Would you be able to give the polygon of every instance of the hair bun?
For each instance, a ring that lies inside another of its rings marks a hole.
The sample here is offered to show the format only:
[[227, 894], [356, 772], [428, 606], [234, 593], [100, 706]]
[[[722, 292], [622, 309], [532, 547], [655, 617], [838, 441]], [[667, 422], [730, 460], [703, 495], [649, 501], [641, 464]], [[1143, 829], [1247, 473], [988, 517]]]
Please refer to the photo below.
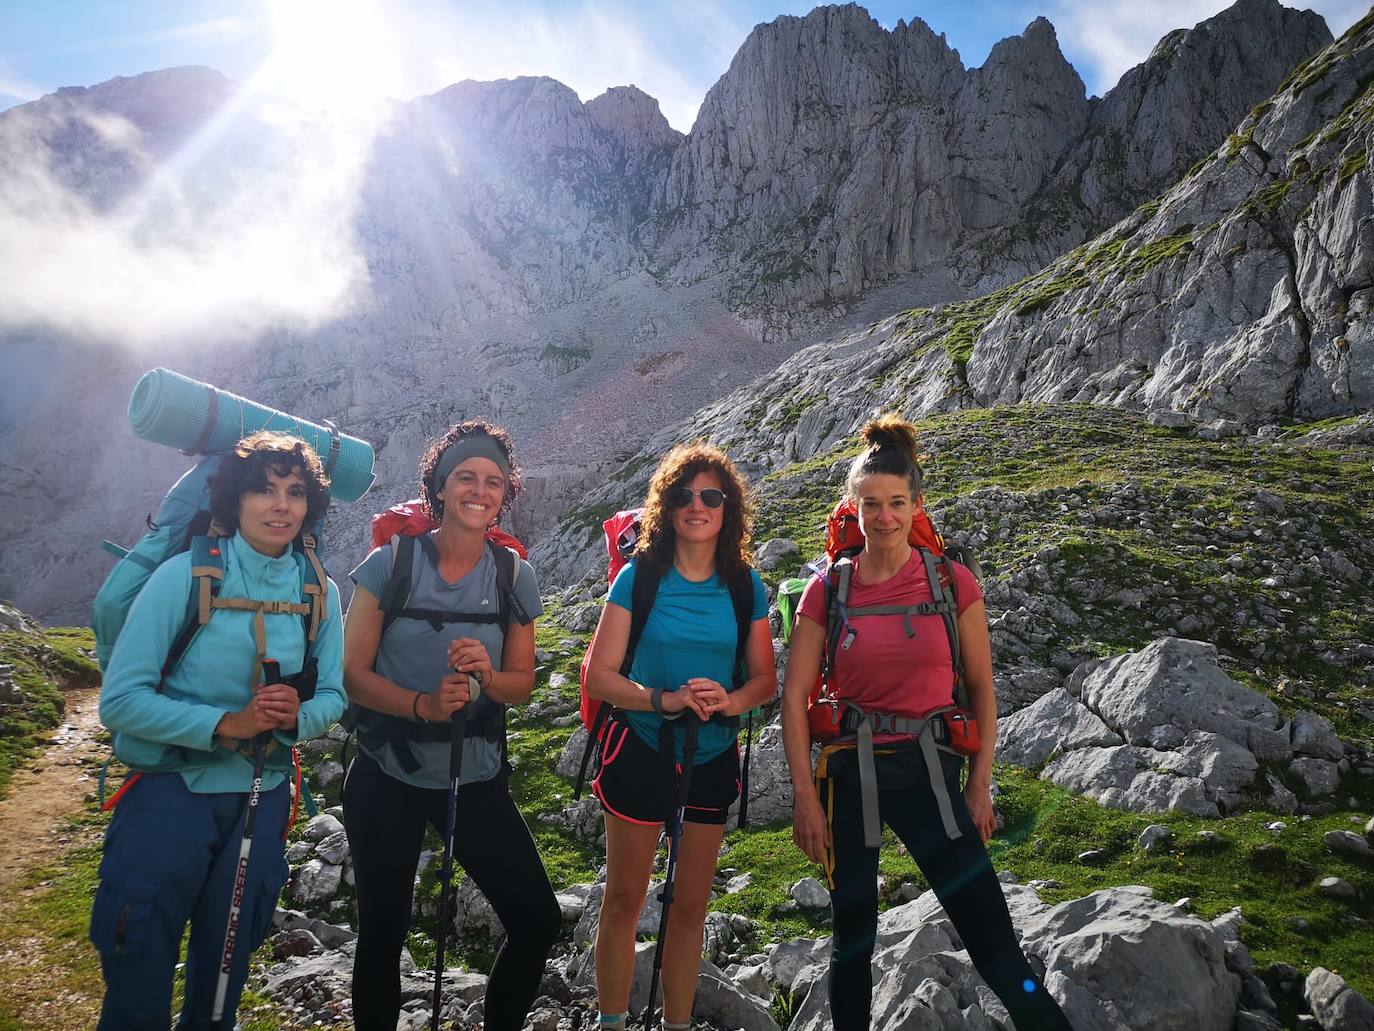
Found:
[[886, 413], [865, 423], [861, 430], [861, 437], [869, 448], [898, 448], [911, 456], [914, 462], [916, 458], [916, 430], [913, 424], [894, 413]]

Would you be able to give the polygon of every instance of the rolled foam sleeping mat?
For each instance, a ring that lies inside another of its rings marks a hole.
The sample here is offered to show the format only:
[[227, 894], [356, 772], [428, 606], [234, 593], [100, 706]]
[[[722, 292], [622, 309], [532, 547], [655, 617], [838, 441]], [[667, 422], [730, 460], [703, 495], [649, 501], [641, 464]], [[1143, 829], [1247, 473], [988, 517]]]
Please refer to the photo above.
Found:
[[374, 450], [369, 443], [326, 426], [285, 413], [163, 368], [155, 368], [142, 376], [133, 390], [127, 412], [134, 434], [144, 440], [177, 448], [189, 454], [209, 454], [229, 451], [243, 436], [262, 429], [284, 432], [301, 438], [315, 450], [330, 473], [332, 497], [351, 502], [360, 498], [374, 483]]

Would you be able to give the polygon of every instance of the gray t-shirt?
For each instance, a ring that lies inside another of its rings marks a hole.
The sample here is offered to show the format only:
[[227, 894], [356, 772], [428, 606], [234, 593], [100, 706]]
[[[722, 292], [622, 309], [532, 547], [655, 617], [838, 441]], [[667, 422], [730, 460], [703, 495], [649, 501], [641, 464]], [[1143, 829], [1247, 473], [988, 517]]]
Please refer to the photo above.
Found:
[[[497, 623], [444, 623], [437, 633], [429, 622], [400, 617], [389, 626], [380, 643], [374, 668], [378, 674], [407, 689], [427, 693], [436, 691], [442, 678], [452, 672], [447, 663], [448, 642], [461, 637], [477, 638], [486, 647], [494, 669], [501, 669], [504, 627]], [[494, 611], [498, 603], [495, 562], [488, 548], [472, 571], [453, 584], [443, 580], [418, 540], [413, 550], [411, 595], [407, 607], [458, 612]], [[387, 743], [375, 751], [358, 743], [390, 776], [417, 787], [440, 788], [448, 787], [449, 746], [446, 742], [409, 743], [421, 767], [412, 774], [406, 772]], [[461, 783], [485, 782], [498, 774], [501, 764], [501, 746], [471, 732], [465, 741]], [[394, 541], [372, 551], [349, 575], [354, 583], [380, 598], [392, 571]], [[536, 574], [527, 561], [518, 560], [513, 592], [531, 619], [543, 613]]]

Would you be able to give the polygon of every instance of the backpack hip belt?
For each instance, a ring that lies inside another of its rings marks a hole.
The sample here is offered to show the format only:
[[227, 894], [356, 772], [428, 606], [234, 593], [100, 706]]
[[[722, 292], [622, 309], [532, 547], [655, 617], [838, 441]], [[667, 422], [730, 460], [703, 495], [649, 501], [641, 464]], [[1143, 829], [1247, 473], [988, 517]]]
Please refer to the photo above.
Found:
[[953, 813], [953, 805], [946, 786], [938, 748], [949, 744], [950, 734], [943, 715], [949, 710], [939, 710], [924, 717], [916, 718], [893, 713], [867, 712], [848, 702], [841, 722], [842, 735], [837, 741], [842, 745], [850, 741], [855, 742], [860, 779], [865, 846], [877, 849], [881, 844], [881, 823], [873, 739], [875, 734], [897, 734], [914, 738], [923, 756], [946, 835], [951, 841], [963, 836]]

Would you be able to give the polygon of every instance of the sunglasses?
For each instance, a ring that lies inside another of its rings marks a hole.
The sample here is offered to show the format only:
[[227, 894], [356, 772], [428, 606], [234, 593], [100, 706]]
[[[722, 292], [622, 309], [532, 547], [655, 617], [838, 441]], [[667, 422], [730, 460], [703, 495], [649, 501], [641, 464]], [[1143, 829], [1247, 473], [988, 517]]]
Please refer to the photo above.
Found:
[[704, 506], [710, 509], [720, 508], [725, 502], [725, 493], [719, 488], [706, 488], [698, 491], [685, 486], [678, 486], [669, 491], [667, 495], [667, 501], [674, 508], [678, 509], [688, 507], [692, 502], [694, 497], [699, 496]]

